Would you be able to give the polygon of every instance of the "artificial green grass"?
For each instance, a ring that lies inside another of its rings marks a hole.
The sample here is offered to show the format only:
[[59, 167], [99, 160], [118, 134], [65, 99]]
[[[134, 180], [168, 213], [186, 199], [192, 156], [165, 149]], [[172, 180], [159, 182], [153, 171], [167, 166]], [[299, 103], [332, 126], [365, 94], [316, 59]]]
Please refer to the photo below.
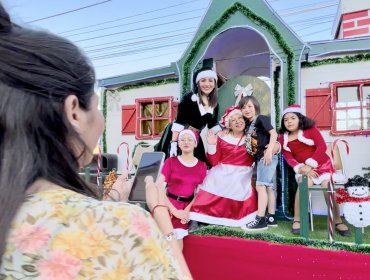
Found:
[[242, 238], [254, 240], [262, 240], [276, 243], [294, 245], [302, 245], [320, 249], [337, 250], [342, 250], [361, 253], [370, 254], [370, 238], [369, 229], [365, 230], [363, 237], [363, 244], [359, 245], [355, 244], [355, 234], [353, 226], [349, 225], [352, 235], [351, 237], [343, 237], [336, 233], [334, 233], [334, 242], [329, 242], [327, 230], [327, 216], [314, 216], [314, 232], [309, 231], [309, 239], [301, 238], [300, 236], [294, 235], [290, 232], [291, 228], [291, 221], [278, 221], [278, 227], [274, 228], [269, 228], [268, 230], [256, 232], [246, 232], [239, 228], [235, 228], [220, 226], [209, 226], [201, 227], [197, 230], [191, 233], [195, 235], [203, 235], [226, 236]]

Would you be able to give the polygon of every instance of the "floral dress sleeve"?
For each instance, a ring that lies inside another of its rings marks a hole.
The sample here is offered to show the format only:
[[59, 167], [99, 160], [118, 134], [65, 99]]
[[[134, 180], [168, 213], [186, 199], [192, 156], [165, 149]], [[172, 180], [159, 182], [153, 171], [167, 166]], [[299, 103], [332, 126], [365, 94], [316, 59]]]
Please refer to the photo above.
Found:
[[179, 266], [172, 254], [167, 242], [148, 213], [139, 207], [125, 203], [117, 202], [99, 201], [67, 190], [57, 191], [53, 190], [35, 194], [28, 197], [19, 210], [10, 230], [0, 270], [0, 279], [49, 279], [58, 280], [81, 279], [143, 279], [144, 274], [148, 279], [182, 279]]

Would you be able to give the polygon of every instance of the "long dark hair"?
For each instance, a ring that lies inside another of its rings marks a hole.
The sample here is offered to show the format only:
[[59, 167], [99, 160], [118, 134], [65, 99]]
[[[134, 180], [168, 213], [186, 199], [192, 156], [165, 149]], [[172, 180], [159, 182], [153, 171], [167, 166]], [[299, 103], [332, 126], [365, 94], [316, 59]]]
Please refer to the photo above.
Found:
[[[315, 121], [299, 113], [294, 112], [294, 114], [296, 114], [299, 120], [298, 128], [303, 130], [308, 129], [315, 126]], [[289, 132], [285, 126], [284, 123], [284, 115], [281, 120], [281, 125], [279, 131], [280, 134], [282, 134], [286, 132]]]
[[[193, 78], [193, 83], [194, 93], [196, 93], [197, 94], [199, 98], [199, 102], [203, 105], [204, 105], [202, 100], [201, 97], [202, 92], [201, 91], [197, 83], [196, 82], [196, 78], [199, 72], [201, 72], [207, 70], [213, 70], [210, 68], [201, 68], [194, 73]], [[217, 106], [218, 102], [218, 94], [217, 83], [215, 80], [215, 86], [213, 90], [209, 95], [208, 97], [209, 99], [209, 106], [213, 107], [214, 108]]]
[[[77, 172], [79, 158], [86, 156], [88, 149], [64, 115], [64, 101], [70, 95], [74, 95], [78, 98], [79, 104], [84, 110], [89, 110], [91, 98], [94, 93], [95, 74], [90, 64], [78, 48], [69, 41], [48, 33], [22, 28], [12, 23], [8, 14], [0, 3], [0, 214], [0, 261], [4, 251], [6, 237], [11, 222], [24, 199], [27, 188], [40, 177], [68, 189], [94, 196], [94, 194], [80, 177]], [[78, 147], [83, 153], [76, 156], [73, 151]]]

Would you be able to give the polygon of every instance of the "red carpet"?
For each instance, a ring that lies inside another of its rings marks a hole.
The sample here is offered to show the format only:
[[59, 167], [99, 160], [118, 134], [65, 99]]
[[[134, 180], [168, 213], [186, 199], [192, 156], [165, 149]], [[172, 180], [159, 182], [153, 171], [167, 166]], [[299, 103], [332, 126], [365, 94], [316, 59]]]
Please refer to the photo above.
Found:
[[272, 279], [276, 280], [283, 279], [292, 279], [296, 280], [311, 279], [370, 279], [370, 255], [340, 251], [332, 251], [309, 248], [302, 246], [296, 246], [276, 244], [263, 241], [258, 241], [235, 238], [206, 236], [197, 236], [189, 235], [184, 240], [184, 254], [189, 266], [195, 280], [233, 280]]

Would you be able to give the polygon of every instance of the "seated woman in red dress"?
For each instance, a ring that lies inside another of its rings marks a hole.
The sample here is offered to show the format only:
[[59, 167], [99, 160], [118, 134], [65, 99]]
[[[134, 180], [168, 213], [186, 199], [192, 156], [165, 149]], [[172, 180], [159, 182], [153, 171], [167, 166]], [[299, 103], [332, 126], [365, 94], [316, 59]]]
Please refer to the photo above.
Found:
[[181, 155], [168, 158], [165, 162], [162, 169], [162, 174], [164, 175], [167, 186], [167, 194], [168, 202], [167, 204], [172, 215], [171, 221], [180, 246], [182, 248], [182, 240], [188, 233], [189, 212], [194, 198], [195, 189], [202, 183], [206, 175], [207, 169], [205, 162], [197, 159], [194, 155], [194, 150], [198, 143], [197, 135], [191, 129], [184, 129], [179, 134], [178, 139], [179, 147], [181, 151]]
[[251, 184], [253, 169], [252, 167], [254, 160], [252, 156], [248, 154], [245, 148], [245, 137], [244, 133], [245, 123], [240, 108], [232, 106], [225, 111], [225, 113], [221, 119], [220, 124], [230, 129], [230, 133], [220, 137], [218, 137], [210, 130], [207, 137], [208, 148], [207, 151], [207, 159], [212, 166], [199, 190], [191, 209], [189, 219], [204, 223], [244, 228], [246, 224], [254, 220], [257, 209], [257, 198], [256, 193]]

